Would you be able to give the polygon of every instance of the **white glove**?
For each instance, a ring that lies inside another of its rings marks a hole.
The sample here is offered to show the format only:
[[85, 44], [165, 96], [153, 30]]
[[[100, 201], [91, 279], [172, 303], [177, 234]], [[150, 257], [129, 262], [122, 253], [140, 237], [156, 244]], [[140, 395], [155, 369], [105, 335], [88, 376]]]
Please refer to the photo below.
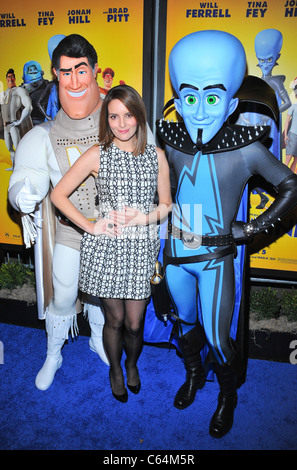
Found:
[[29, 177], [25, 177], [24, 184], [20, 191], [19, 192], [16, 198], [16, 204], [19, 208], [21, 212], [26, 214], [34, 212], [36, 205], [36, 204], [40, 202], [40, 198], [37, 194], [37, 192], [33, 186], [31, 184], [30, 179]]

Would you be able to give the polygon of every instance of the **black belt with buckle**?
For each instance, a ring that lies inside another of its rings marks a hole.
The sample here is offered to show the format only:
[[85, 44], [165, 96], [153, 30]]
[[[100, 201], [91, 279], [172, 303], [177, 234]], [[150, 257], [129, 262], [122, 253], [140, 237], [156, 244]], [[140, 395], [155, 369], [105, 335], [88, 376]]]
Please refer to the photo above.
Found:
[[[60, 212], [57, 215], [57, 217], [59, 221], [62, 225], [71, 227], [79, 231], [81, 231], [83, 232], [77, 225], [72, 222], [65, 216]], [[96, 219], [94, 219], [88, 218], [88, 220], [92, 221]]]
[[59, 213], [58, 215], [58, 219], [61, 224], [65, 226], [70, 226], [68, 227], [77, 228], [77, 229], [79, 228], [66, 217], [63, 214]]
[[168, 233], [171, 234], [175, 238], [182, 240], [185, 246], [189, 247], [194, 249], [200, 246], [213, 246], [218, 247], [231, 245], [234, 241], [232, 234], [219, 235], [211, 236], [205, 236], [194, 234], [196, 233], [187, 232], [175, 226], [170, 222], [168, 222]]

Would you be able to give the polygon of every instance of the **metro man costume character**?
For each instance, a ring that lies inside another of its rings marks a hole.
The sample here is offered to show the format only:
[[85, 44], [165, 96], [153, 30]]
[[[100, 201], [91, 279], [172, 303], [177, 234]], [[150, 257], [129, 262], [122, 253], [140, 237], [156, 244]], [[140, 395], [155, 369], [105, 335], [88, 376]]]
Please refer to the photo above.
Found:
[[[59, 94], [62, 107], [54, 120], [34, 127], [21, 141], [17, 149], [15, 167], [9, 183], [9, 199], [13, 207], [24, 215], [34, 213], [36, 205], [45, 199], [51, 185], [55, 185], [73, 162], [88, 148], [98, 142], [100, 109], [102, 101], [96, 80], [97, 66], [97, 54], [93, 47], [80, 35], [71, 35], [64, 38], [58, 45], [53, 54], [53, 63], [59, 82]], [[47, 357], [35, 380], [36, 387], [41, 390], [47, 390], [53, 382], [56, 373], [62, 364], [61, 350], [70, 332], [74, 336], [77, 332], [77, 313], [79, 309], [77, 303], [81, 232], [60, 215], [56, 224], [55, 245], [53, 249], [53, 258], [48, 264], [52, 262], [53, 292], [51, 299], [43, 290], [52, 281], [46, 282], [44, 265], [39, 266], [40, 252], [40, 239], [44, 240], [52, 229], [49, 215], [45, 213], [46, 206], [42, 205], [43, 227], [34, 246], [37, 292], [37, 301], [44, 296], [45, 317], [47, 337]], [[99, 355], [103, 362], [109, 364], [102, 343], [102, 331], [104, 323], [104, 317], [99, 306], [85, 304], [91, 329], [90, 348]], [[97, 211], [95, 201], [97, 193], [94, 178], [90, 176], [72, 196], [73, 201], [88, 218], [96, 218]], [[43, 259], [52, 249], [51, 236], [43, 254]], [[44, 286], [39, 284], [43, 276]]]
[[[176, 96], [174, 100], [175, 108], [184, 121], [173, 123], [161, 119], [157, 126], [159, 135], [165, 142], [169, 163], [173, 171], [176, 187], [174, 204], [163, 255], [167, 285], [175, 312], [179, 319], [179, 348], [183, 356], [186, 370], [186, 380], [175, 396], [174, 405], [179, 409], [184, 409], [193, 403], [197, 390], [204, 386], [207, 372], [207, 365], [211, 365], [217, 377], [220, 388], [217, 408], [210, 422], [209, 431], [211, 436], [220, 438], [232, 428], [234, 411], [237, 404], [237, 387], [244, 370], [240, 345], [236, 344], [236, 334], [231, 336], [231, 326], [238, 315], [235, 311], [235, 294], [241, 287], [235, 273], [235, 243], [243, 244], [255, 234], [266, 230], [295, 206], [297, 194], [297, 178], [292, 172], [275, 158], [260, 141], [269, 133], [269, 129], [229, 125], [227, 121], [238, 105], [238, 98], [233, 98], [242, 83], [246, 68], [245, 52], [239, 40], [230, 34], [220, 31], [199, 31], [182, 38], [172, 49], [169, 59], [169, 73]], [[260, 175], [275, 187], [278, 193], [273, 204], [256, 219], [248, 223], [237, 221], [241, 198], [247, 182], [253, 175]], [[206, 347], [208, 351], [206, 359], [202, 355]]]

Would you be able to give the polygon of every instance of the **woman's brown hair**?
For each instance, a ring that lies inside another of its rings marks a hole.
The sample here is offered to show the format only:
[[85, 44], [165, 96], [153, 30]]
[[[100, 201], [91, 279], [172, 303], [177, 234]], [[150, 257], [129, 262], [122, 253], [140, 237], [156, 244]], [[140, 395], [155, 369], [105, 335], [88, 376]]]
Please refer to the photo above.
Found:
[[111, 101], [115, 99], [119, 99], [135, 118], [138, 125], [136, 133], [137, 143], [132, 155], [136, 156], [144, 152], [147, 141], [146, 112], [144, 103], [138, 92], [133, 88], [127, 85], [119, 85], [110, 89], [105, 97], [101, 108], [99, 128], [99, 141], [105, 151], [110, 146], [114, 138], [114, 135], [110, 128], [108, 120], [108, 106]]

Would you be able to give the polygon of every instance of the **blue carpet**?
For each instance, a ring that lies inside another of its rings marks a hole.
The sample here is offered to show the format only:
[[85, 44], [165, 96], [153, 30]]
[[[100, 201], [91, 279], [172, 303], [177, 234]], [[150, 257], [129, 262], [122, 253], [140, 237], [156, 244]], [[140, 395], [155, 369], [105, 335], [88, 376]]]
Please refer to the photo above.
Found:
[[0, 339], [4, 346], [4, 363], [0, 365], [1, 386], [0, 391], [0, 450], [175, 450], [297, 450], [297, 365], [249, 359], [246, 382], [239, 390], [239, 401], [235, 414], [235, 421], [231, 432], [219, 441], [208, 436], [209, 422], [217, 404], [218, 385], [216, 381], [207, 383], [203, 390], [199, 391], [193, 405], [182, 412], [173, 407], [173, 397], [185, 378], [184, 366], [174, 350], [145, 344], [139, 363], [142, 386], [139, 396], [129, 393], [128, 403], [122, 404], [113, 399], [109, 386], [108, 369], [88, 347], [88, 337], [81, 337], [66, 344], [63, 349], [64, 362], [49, 390], [45, 392], [38, 391], [34, 384], [35, 377], [45, 358], [45, 333], [41, 330], [11, 325], [0, 324]]

